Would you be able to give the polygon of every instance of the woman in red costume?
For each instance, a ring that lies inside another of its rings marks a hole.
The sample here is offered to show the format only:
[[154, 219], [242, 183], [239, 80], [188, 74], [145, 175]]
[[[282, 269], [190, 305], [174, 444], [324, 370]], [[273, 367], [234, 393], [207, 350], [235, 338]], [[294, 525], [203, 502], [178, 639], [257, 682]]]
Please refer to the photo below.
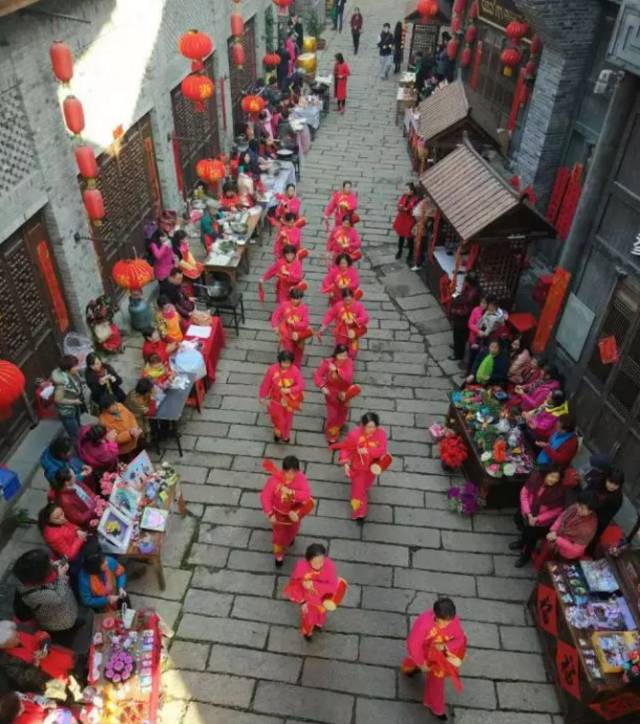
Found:
[[391, 460], [387, 453], [387, 437], [384, 429], [380, 427], [379, 416], [375, 413], [369, 412], [362, 416], [360, 425], [349, 433], [341, 443], [337, 443], [331, 447], [340, 451], [338, 460], [351, 482], [351, 497], [352, 519], [364, 522], [367, 513], [368, 503], [368, 491], [372, 486], [377, 475], [390, 464]]
[[324, 294], [329, 295], [328, 300], [329, 305], [335, 304], [341, 301], [341, 293], [343, 289], [350, 289], [355, 295], [359, 287], [359, 277], [357, 269], [354, 266], [351, 258], [347, 253], [342, 253], [337, 255], [335, 262], [330, 268], [325, 277], [322, 284], [321, 291]]
[[398, 236], [398, 248], [395, 258], [399, 260], [402, 255], [405, 239], [407, 243], [407, 263], [413, 264], [414, 236], [413, 230], [417, 220], [413, 217], [413, 210], [420, 200], [414, 183], [411, 182], [406, 185], [406, 191], [400, 198], [397, 205], [398, 212], [393, 227]]
[[345, 594], [347, 586], [345, 579], [338, 578], [335, 565], [327, 555], [327, 551], [323, 545], [314, 542], [306, 549], [305, 558], [297, 563], [287, 585], [284, 590], [284, 595], [293, 602], [301, 605], [301, 632], [306, 639], [310, 640], [315, 628], [323, 629], [325, 623], [327, 611], [333, 611], [342, 600]]
[[294, 184], [291, 183], [286, 186], [285, 194], [276, 194], [275, 198], [278, 202], [274, 215], [277, 220], [282, 220], [286, 214], [293, 213], [297, 218], [300, 214], [301, 206], [301, 202], [300, 198], [296, 196], [296, 188]]
[[314, 334], [309, 326], [309, 313], [307, 305], [303, 303], [304, 292], [295, 288], [290, 291], [289, 301], [281, 303], [275, 310], [272, 316], [271, 323], [280, 340], [280, 348], [292, 353], [294, 357], [293, 363], [296, 367], [301, 368], [305, 341]]
[[298, 458], [294, 456], [284, 457], [282, 471], [269, 461], [264, 461], [263, 466], [267, 472], [271, 474], [260, 494], [260, 499], [263, 510], [272, 525], [273, 535], [273, 550], [276, 568], [282, 566], [285, 552], [294, 542], [299, 531], [302, 518], [312, 510], [314, 504], [306, 475], [300, 471], [300, 464]]
[[290, 245], [286, 245], [283, 249], [282, 257], [266, 270], [261, 279], [259, 285], [259, 295], [262, 300], [264, 297], [263, 286], [264, 282], [274, 277], [276, 278], [276, 298], [279, 303], [286, 302], [289, 298], [290, 291], [301, 283], [304, 275], [301, 262], [297, 257], [296, 248]]
[[419, 668], [426, 673], [426, 682], [423, 703], [438, 720], [447, 721], [445, 698], [445, 680], [450, 677], [457, 692], [463, 691], [458, 672], [465, 655], [467, 639], [457, 615], [454, 603], [448, 598], [440, 598], [434, 604], [433, 609], [420, 615], [414, 624], [407, 640], [407, 649], [409, 656], [402, 662], [401, 672], [411, 677]]
[[339, 113], [344, 113], [347, 95], [347, 84], [350, 73], [350, 69], [341, 52], [335, 55], [335, 63], [333, 72], [335, 83], [335, 96], [337, 103], [337, 108]]
[[335, 348], [332, 356], [322, 361], [313, 378], [314, 383], [323, 393], [325, 397], [326, 409], [325, 434], [328, 443], [332, 444], [336, 442], [344, 425], [348, 420], [349, 406], [348, 391], [357, 391], [353, 385], [353, 361], [349, 358], [347, 347], [340, 343]]
[[334, 192], [324, 212], [323, 217], [326, 227], [331, 216], [335, 214], [335, 224], [339, 226], [345, 213], [352, 213], [358, 208], [358, 200], [356, 195], [352, 190], [352, 185], [351, 181], [345, 180], [342, 185], [342, 190]]
[[350, 358], [355, 359], [359, 346], [359, 339], [366, 334], [369, 317], [367, 312], [363, 305], [354, 299], [354, 293], [349, 289], [343, 289], [341, 293], [342, 300], [327, 311], [323, 319], [318, 335], [322, 334], [331, 323], [335, 322], [334, 335], [336, 344], [343, 344], [347, 346]]
[[289, 442], [290, 433], [293, 420], [294, 412], [299, 409], [302, 403], [305, 383], [299, 369], [293, 365], [293, 354], [283, 350], [278, 353], [277, 362], [268, 368], [259, 389], [259, 402], [267, 407], [273, 426], [275, 442]]
[[278, 259], [282, 254], [282, 250], [285, 245], [289, 245], [294, 246], [297, 252], [301, 247], [302, 229], [308, 221], [304, 218], [299, 218], [291, 212], [286, 214], [281, 221], [275, 222], [276, 228], [276, 232], [273, 250], [274, 256]]
[[329, 235], [326, 246], [327, 256], [335, 262], [339, 254], [345, 253], [349, 255], [354, 262], [358, 260], [362, 257], [361, 246], [362, 242], [359, 234], [353, 226], [353, 219], [352, 214], [348, 213], [342, 217], [341, 225], [336, 225]]

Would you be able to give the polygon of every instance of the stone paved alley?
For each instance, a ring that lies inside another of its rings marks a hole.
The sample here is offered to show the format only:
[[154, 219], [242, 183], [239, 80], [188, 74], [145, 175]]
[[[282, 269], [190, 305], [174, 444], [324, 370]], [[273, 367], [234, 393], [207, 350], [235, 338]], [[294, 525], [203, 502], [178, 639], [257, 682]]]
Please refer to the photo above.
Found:
[[[516, 570], [508, 550], [513, 524], [508, 513], [482, 512], [471, 521], [449, 512], [445, 493], [451, 483], [429, 442], [427, 427], [446, 412], [450, 377], [448, 322], [416, 274], [394, 259], [396, 238], [390, 230], [399, 191], [411, 172], [400, 128], [394, 125], [396, 81], [378, 81], [376, 39], [383, 21], [395, 22], [389, 0], [370, 0], [363, 4], [365, 28], [360, 56], [352, 57], [349, 33], [325, 32], [330, 44], [322, 62], [326, 70], [335, 51], [344, 51], [352, 70], [346, 116], [331, 113], [324, 122], [305, 161], [299, 189], [308, 223], [303, 242], [313, 253], [306, 266], [312, 322], [317, 326], [326, 305], [318, 290], [325, 270], [321, 210], [342, 178], [350, 178], [359, 194], [365, 257], [359, 265], [371, 324], [356, 366], [356, 379], [364, 388], [350, 415], [353, 422], [366, 410], [378, 411], [389, 435], [394, 464], [371, 492], [370, 513], [363, 528], [350, 521], [348, 486], [324, 441], [322, 395], [311, 385], [311, 373], [330, 349], [330, 336], [309, 346], [304, 370], [308, 388], [302, 413], [296, 415], [291, 446], [274, 446], [270, 426], [257, 401], [257, 387], [267, 365], [273, 362], [277, 343], [268, 323], [273, 296], [262, 306], [257, 299], [257, 280], [271, 259], [270, 239], [252, 249], [252, 272], [242, 281], [248, 318], [238, 338], [229, 329], [216, 384], [210, 391], [201, 414], [193, 413], [183, 428], [185, 455], [180, 466], [190, 517], [173, 519], [165, 559], [168, 590], [160, 593], [151, 572], [131, 584], [135, 601], [155, 604], [176, 631], [165, 681], [170, 700], [163, 717], [164, 721], [215, 724], [297, 724], [302, 721], [329, 724], [416, 724], [430, 720], [421, 700], [423, 679], [405, 680], [398, 671], [411, 618], [431, 605], [437, 593], [453, 596], [471, 644], [462, 672], [465, 688], [462, 695], [448, 694], [458, 724], [560, 724], [556, 697], [544, 670], [537, 637], [524, 606], [532, 586], [530, 569]], [[273, 567], [268, 523], [259, 507], [258, 491], [266, 480], [260, 464], [265, 455], [278, 460], [293, 452], [304, 462], [318, 507], [303, 523], [302, 534], [279, 573]], [[323, 541], [350, 586], [346, 604], [329, 617], [327, 630], [308, 643], [297, 632], [298, 610], [280, 595], [293, 562], [311, 541]]]

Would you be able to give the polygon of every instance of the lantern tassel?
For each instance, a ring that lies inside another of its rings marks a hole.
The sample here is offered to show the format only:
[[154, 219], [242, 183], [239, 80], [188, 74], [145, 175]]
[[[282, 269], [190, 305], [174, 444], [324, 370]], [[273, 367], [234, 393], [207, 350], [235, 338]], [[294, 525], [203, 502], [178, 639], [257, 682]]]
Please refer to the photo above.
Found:
[[203, 70], [204, 68], [204, 63], [200, 60], [193, 60], [191, 64], [191, 68], [192, 72], [198, 72]]

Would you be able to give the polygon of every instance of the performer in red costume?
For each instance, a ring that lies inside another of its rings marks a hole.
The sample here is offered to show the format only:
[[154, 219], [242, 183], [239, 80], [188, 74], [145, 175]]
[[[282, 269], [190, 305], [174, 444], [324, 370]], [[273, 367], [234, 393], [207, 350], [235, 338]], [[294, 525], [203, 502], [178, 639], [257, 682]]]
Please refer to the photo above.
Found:
[[343, 345], [336, 345], [332, 356], [322, 361], [313, 378], [314, 384], [319, 387], [325, 396], [326, 409], [325, 436], [328, 442], [332, 444], [336, 442], [344, 425], [348, 418], [349, 402], [352, 397], [359, 393], [360, 389], [357, 385], [353, 385], [353, 361], [349, 358], [347, 347]]
[[280, 348], [292, 353], [294, 357], [293, 364], [300, 369], [304, 350], [305, 341], [313, 336], [313, 332], [309, 325], [309, 311], [307, 305], [303, 302], [304, 292], [294, 287], [289, 294], [289, 300], [280, 304], [275, 310], [272, 316], [271, 323], [280, 340]]
[[350, 358], [355, 359], [359, 348], [359, 339], [366, 334], [369, 317], [367, 312], [363, 305], [354, 299], [354, 294], [349, 288], [341, 290], [342, 301], [332, 306], [324, 315], [318, 335], [321, 336], [331, 323], [335, 323], [334, 334], [336, 344], [343, 344], [347, 346]]
[[328, 295], [328, 299], [329, 305], [335, 304], [342, 300], [341, 294], [342, 290], [347, 288], [351, 290], [355, 295], [359, 288], [359, 277], [357, 269], [354, 267], [351, 257], [345, 253], [337, 254], [334, 264], [330, 268], [323, 281], [321, 289], [322, 293]]
[[295, 247], [287, 245], [283, 248], [282, 257], [266, 270], [259, 283], [259, 295], [261, 300], [265, 299], [263, 287], [264, 282], [274, 277], [276, 278], [276, 298], [279, 303], [286, 302], [289, 298], [289, 294], [291, 290], [302, 282], [304, 276], [301, 261], [298, 259]]
[[352, 185], [351, 181], [345, 180], [342, 185], [342, 190], [334, 192], [324, 212], [323, 217], [325, 225], [328, 225], [329, 219], [332, 215], [335, 215], [335, 224], [339, 226], [345, 213], [354, 212], [358, 207], [358, 199], [356, 195], [352, 190]]
[[274, 435], [274, 440], [288, 442], [295, 411], [299, 409], [302, 403], [305, 383], [299, 369], [293, 365], [293, 354], [286, 351], [279, 351], [277, 358], [277, 362], [268, 368], [259, 389], [259, 402], [267, 407], [273, 425]]
[[353, 226], [353, 218], [351, 213], [344, 213], [340, 224], [335, 226], [331, 232], [327, 240], [326, 249], [328, 257], [335, 262], [338, 255], [344, 253], [348, 254], [354, 262], [358, 260], [362, 257], [361, 248], [361, 239], [358, 233]]

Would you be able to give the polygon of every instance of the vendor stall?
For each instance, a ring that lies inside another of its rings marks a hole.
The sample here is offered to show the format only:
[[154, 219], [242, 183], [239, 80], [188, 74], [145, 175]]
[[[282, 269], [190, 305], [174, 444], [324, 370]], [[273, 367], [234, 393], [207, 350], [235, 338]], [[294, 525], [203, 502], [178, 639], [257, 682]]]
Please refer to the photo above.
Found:
[[438, 44], [440, 30], [445, 27], [448, 29], [451, 21], [450, 10], [444, 3], [439, 3], [438, 13], [432, 17], [424, 17], [418, 12], [416, 0], [410, 0], [406, 5], [404, 21], [405, 25], [410, 26], [407, 30], [405, 42], [405, 48], [409, 47], [409, 65], [413, 65], [415, 61], [415, 55], [419, 50], [427, 57], [435, 55]]
[[500, 140], [492, 114], [481, 97], [467, 86], [460, 79], [450, 84], [444, 84], [415, 108], [406, 109], [404, 127], [407, 138], [409, 153], [416, 171], [423, 174], [429, 164], [436, 163], [462, 144], [466, 135], [472, 146], [483, 155], [488, 151], [500, 148]]
[[437, 208], [433, 220], [424, 270], [426, 282], [447, 313], [453, 295], [462, 288], [465, 274], [472, 269], [476, 272], [483, 292], [496, 296], [501, 306], [510, 308], [514, 299], [522, 270], [526, 263], [528, 244], [536, 239], [553, 238], [555, 230], [529, 202], [526, 196], [518, 193], [472, 146], [466, 138], [463, 143], [420, 177], [422, 185]]
[[547, 669], [552, 675], [567, 724], [593, 724], [611, 721], [621, 724], [636, 724], [640, 719], [640, 606], [640, 550], [626, 550], [617, 558], [607, 557], [595, 561], [549, 562], [543, 566], [529, 603], [541, 640]]

